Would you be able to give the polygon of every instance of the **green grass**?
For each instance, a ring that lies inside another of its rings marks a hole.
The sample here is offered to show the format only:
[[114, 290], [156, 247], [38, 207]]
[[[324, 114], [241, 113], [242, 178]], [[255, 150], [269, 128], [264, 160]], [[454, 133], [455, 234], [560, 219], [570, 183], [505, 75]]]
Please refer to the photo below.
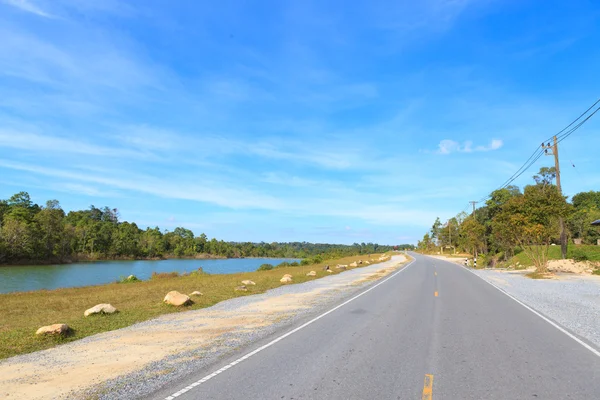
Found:
[[[579, 255], [585, 255], [589, 261], [600, 261], [600, 246], [588, 245], [576, 245], [570, 244], [568, 247], [567, 258], [575, 258]], [[529, 258], [524, 252], [521, 252], [516, 255], [510, 260], [510, 264], [514, 265], [518, 262], [524, 267], [533, 266], [533, 262]], [[551, 260], [558, 260], [562, 258], [560, 246], [549, 246], [548, 259]]]
[[[282, 285], [279, 281], [284, 274], [293, 274], [293, 283], [299, 283], [331, 275], [322, 269], [324, 265], [349, 264], [354, 261], [367, 260], [366, 255], [326, 261], [314, 265], [276, 268], [272, 270], [232, 274], [211, 275], [202, 273], [194, 273], [182, 276], [171, 274], [156, 274], [149, 280], [124, 284], [118, 283], [96, 286], [4, 294], [0, 294], [0, 359], [52, 347], [58, 344], [74, 341], [98, 333], [118, 329], [165, 314], [208, 307], [227, 299], [259, 293]], [[173, 289], [185, 294], [198, 290], [204, 295], [193, 298], [194, 304], [187, 307], [179, 308], [163, 304], [164, 295]], [[65, 323], [74, 330], [69, 337], [36, 337], [35, 332], [39, 327], [56, 323]], [[100, 303], [110, 303], [118, 309], [118, 314], [83, 317], [84, 311]], [[248, 292], [237, 292], [233, 289], [247, 279], [254, 281], [257, 286], [248, 286]], [[307, 277], [306, 273], [312, 270], [317, 272], [317, 277]], [[377, 260], [380, 254], [372, 254], [370, 258]], [[333, 274], [341, 272], [333, 267]]]

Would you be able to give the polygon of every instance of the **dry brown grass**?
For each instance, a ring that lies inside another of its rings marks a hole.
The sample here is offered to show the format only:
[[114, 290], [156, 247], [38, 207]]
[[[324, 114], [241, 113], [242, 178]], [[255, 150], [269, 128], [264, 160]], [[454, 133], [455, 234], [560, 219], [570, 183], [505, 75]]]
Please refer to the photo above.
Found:
[[[331, 275], [322, 269], [325, 264], [332, 265], [333, 275], [341, 271], [334, 268], [335, 264], [349, 264], [354, 261], [367, 260], [364, 255], [326, 261], [315, 265], [279, 268], [268, 271], [216, 275], [200, 274], [193, 274], [186, 276], [161, 276], [157, 279], [124, 284], [114, 283], [105, 285], [7, 294], [0, 294], [0, 359], [43, 349], [98, 333], [118, 329], [168, 313], [208, 307], [226, 299], [258, 293], [283, 285], [278, 281], [285, 274], [292, 274], [294, 283], [299, 283]], [[172, 290], [176, 290], [182, 293], [189, 294], [197, 290], [204, 294], [199, 297], [193, 297], [194, 305], [182, 308], [178, 308], [166, 305], [162, 302], [165, 294]], [[36, 337], [35, 332], [39, 327], [55, 323], [67, 323], [73, 330], [73, 334], [66, 338]], [[113, 315], [83, 316], [85, 310], [99, 303], [110, 303], [118, 309], [119, 313]], [[248, 286], [248, 292], [237, 292], [233, 289], [246, 279], [254, 281], [257, 286]], [[312, 270], [317, 272], [317, 277], [307, 277], [306, 273]], [[380, 254], [372, 254], [370, 258], [377, 260]]]

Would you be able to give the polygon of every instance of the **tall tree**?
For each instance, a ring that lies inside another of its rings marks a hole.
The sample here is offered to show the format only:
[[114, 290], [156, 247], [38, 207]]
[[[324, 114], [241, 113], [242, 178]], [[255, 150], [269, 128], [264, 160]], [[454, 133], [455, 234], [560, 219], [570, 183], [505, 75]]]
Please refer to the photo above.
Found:
[[524, 195], [513, 197], [503, 205], [494, 222], [494, 229], [499, 235], [520, 246], [534, 263], [537, 272], [547, 272], [548, 249], [550, 245], [558, 236], [558, 225], [560, 217], [565, 217], [569, 211], [569, 206], [556, 187], [537, 184], [528, 186], [524, 189]]

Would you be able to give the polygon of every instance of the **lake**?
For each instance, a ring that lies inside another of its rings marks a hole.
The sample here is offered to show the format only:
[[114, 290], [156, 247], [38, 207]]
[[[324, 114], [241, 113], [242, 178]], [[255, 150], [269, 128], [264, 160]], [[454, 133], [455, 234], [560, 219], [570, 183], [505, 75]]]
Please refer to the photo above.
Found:
[[18, 266], [0, 266], [0, 293], [46, 289], [51, 289], [97, 285], [114, 282], [121, 277], [126, 277], [132, 274], [145, 281], [155, 272], [171, 272], [176, 271], [180, 273], [190, 272], [202, 267], [205, 272], [213, 274], [222, 274], [255, 271], [261, 264], [266, 263], [276, 265], [284, 261], [292, 262], [301, 260], [284, 258], [245, 258], [241, 259], [185, 259], [122, 261], [105, 261], [52, 265]]

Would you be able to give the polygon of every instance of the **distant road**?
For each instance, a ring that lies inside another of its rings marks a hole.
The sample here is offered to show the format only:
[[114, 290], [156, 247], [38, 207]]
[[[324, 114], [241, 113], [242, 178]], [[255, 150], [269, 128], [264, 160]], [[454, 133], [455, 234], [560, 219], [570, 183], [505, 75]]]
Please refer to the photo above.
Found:
[[[461, 266], [440, 260], [413, 254], [417, 261], [368, 288], [366, 292], [314, 321], [304, 321], [249, 348], [242, 349], [233, 357], [203, 370], [183, 381], [174, 382], [153, 395], [152, 399], [355, 399], [499, 399], [506, 400], [529, 399], [600, 399], [600, 357], [595, 349], [589, 349]], [[250, 352], [249, 358], [239, 360]]]

